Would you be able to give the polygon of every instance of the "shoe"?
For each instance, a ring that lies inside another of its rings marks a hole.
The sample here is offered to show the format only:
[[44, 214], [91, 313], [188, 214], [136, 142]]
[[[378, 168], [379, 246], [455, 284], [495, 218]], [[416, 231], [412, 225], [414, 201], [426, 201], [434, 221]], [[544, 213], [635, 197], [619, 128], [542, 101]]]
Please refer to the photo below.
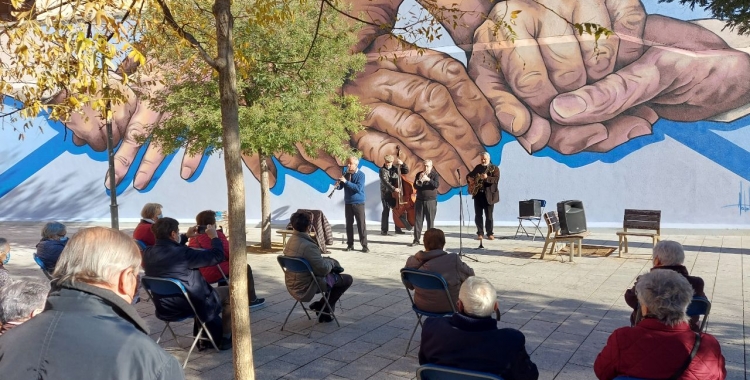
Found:
[[495, 239], [494, 235], [488, 235], [488, 240], [495, 240]]
[[318, 318], [319, 323], [328, 323], [333, 321], [334, 320], [332, 316], [327, 314], [320, 314], [320, 316]]
[[259, 307], [265, 304], [265, 298], [255, 298], [257, 299], [251, 302], [250, 303], [250, 309], [258, 308]]
[[411, 243], [407, 245], [410, 247], [418, 246], [420, 244], [419, 241], [414, 241]]
[[313, 302], [308, 305], [308, 308], [316, 312], [316, 314], [319, 314], [322, 309], [324, 305], [324, 301], [323, 303], [322, 300], [318, 300], [318, 301]]
[[352, 246], [346, 246], [348, 247], [344, 250], [347, 251], [354, 251], [354, 247]]
[[477, 235], [477, 240], [483, 240], [483, 235], [479, 234], [481, 235]]
[[218, 346], [219, 350], [222, 351], [228, 350], [232, 348], [232, 340], [231, 338], [223, 337], [221, 340], [220, 344]]
[[370, 251], [368, 247], [363, 247], [361, 251], [364, 253], [369, 253]]
[[[380, 235], [384, 236], [388, 236], [390, 235], [386, 232], [381, 232]], [[399, 231], [395, 232], [398, 233], [398, 232]]]
[[394, 232], [396, 233], [395, 234], [403, 235], [407, 233], [402, 230], [398, 230]]

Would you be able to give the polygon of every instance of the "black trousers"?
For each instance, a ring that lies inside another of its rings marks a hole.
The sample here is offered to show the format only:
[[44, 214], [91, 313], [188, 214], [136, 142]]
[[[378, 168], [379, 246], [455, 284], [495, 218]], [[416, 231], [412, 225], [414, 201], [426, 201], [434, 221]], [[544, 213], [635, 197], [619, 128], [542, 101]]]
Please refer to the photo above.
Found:
[[[231, 312], [229, 294], [229, 286], [220, 286], [215, 288], [222, 303], [222, 309], [221, 316], [216, 316], [210, 321], [204, 322], [212, 337], [218, 346], [220, 344], [222, 337], [231, 337]], [[193, 335], [195, 336], [198, 332], [201, 326], [196, 320], [194, 320]]]
[[427, 223], [427, 229], [433, 228], [437, 205], [437, 200], [416, 200], [415, 205], [415, 215], [414, 238], [414, 242], [419, 242], [421, 237], [424, 220], [426, 219]]
[[[334, 285], [330, 290], [329, 299], [329, 303], [335, 312], [335, 305], [336, 303], [348, 288], [352, 285], [353, 281], [353, 276], [346, 274], [340, 274], [339, 277]], [[322, 298], [319, 302], [324, 305]]]
[[365, 206], [363, 202], [362, 204], [345, 204], [345, 219], [346, 223], [347, 245], [349, 247], [353, 247], [354, 243], [353, 236], [353, 228], [354, 220], [356, 219], [359, 240], [363, 248], [367, 246], [367, 235], [365, 215]]
[[[388, 233], [389, 222], [391, 213], [391, 209], [387, 199], [381, 198], [381, 201], [383, 209], [381, 216], [381, 233]], [[402, 213], [399, 219], [402, 223], [407, 229], [411, 228], [411, 227], [408, 221], [406, 213]], [[402, 230], [399, 226], [395, 226], [395, 231], [399, 232]]]
[[[474, 199], [475, 222], [477, 229], [477, 235], [484, 235], [486, 229], [487, 236], [494, 235], [493, 230], [493, 226], [494, 222], [493, 217], [494, 205], [487, 202], [485, 194], [480, 192]], [[485, 221], [483, 222], [483, 213]]]

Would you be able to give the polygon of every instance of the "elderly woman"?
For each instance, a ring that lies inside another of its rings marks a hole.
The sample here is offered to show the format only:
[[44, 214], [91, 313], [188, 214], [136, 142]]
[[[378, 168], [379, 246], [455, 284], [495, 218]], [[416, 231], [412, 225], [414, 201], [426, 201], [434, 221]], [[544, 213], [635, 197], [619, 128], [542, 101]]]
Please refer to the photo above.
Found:
[[424, 250], [418, 252], [407, 259], [405, 267], [439, 273], [445, 280], [448, 286], [451, 299], [454, 305], [450, 304], [445, 296], [444, 291], [415, 289], [414, 300], [417, 307], [425, 311], [438, 313], [451, 311], [458, 299], [459, 291], [463, 282], [469, 277], [474, 275], [473, 269], [463, 262], [457, 254], [444, 251], [445, 241], [445, 235], [441, 229], [431, 228], [425, 232], [423, 240], [424, 244]]
[[44, 265], [46, 270], [50, 273], [54, 272], [54, 270], [61, 253], [65, 247], [68, 239], [66, 236], [67, 232], [65, 225], [58, 222], [50, 222], [45, 225], [41, 233], [42, 239], [36, 246], [36, 251], [35, 256], [39, 258]]
[[627, 376], [648, 379], [685, 379], [720, 380], [726, 377], [725, 361], [717, 340], [709, 334], [692, 332], [685, 312], [693, 296], [693, 289], [687, 279], [676, 271], [658, 270], [641, 276], [636, 286], [637, 296], [644, 318], [634, 327], [623, 327], [614, 331], [609, 338], [606, 345], [594, 363], [594, 370], [598, 379], [610, 380], [620, 376]]
[[162, 217], [162, 205], [157, 203], [148, 203], [143, 206], [141, 213], [142, 219], [136, 227], [133, 233], [133, 238], [142, 242], [148, 247], [153, 246], [156, 240], [154, 234], [151, 229], [151, 227], [158, 219]]

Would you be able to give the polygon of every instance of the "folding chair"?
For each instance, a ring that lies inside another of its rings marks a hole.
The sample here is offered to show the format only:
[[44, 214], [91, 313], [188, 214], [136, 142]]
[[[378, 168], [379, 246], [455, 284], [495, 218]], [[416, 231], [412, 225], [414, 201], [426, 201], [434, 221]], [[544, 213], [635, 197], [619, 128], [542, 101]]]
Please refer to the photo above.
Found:
[[[312, 279], [305, 293], [307, 293], [311, 288], [316, 289], [315, 294], [321, 293], [325, 305], [319, 314], [330, 315], [334, 320], [339, 328], [340, 325], [329, 302], [329, 293], [323, 291], [319, 284], [313, 271], [307, 260], [303, 258], [293, 257], [278, 255], [277, 260], [282, 269], [286, 273], [296, 273], [301, 274], [308, 273]], [[282, 332], [291, 314], [294, 310], [297, 304], [301, 305], [308, 319], [312, 319], [305, 306], [302, 299], [298, 298], [294, 293], [287, 288], [288, 292], [296, 301], [288, 313], [284, 322], [281, 328]], [[318, 323], [317, 318], [313, 324], [314, 325]], [[307, 335], [310, 336], [312, 329]], [[329, 312], [323, 311], [328, 309]], [[295, 333], [299, 332], [291, 331]]]
[[[455, 305], [450, 295], [446, 280], [438, 273], [408, 268], [404, 268], [400, 270], [402, 282], [406, 288], [410, 300], [412, 304], [412, 309], [416, 314], [418, 319], [412, 332], [404, 355], [408, 354], [411, 342], [416, 331], [417, 326], [422, 326], [422, 316], [433, 317], [438, 317], [451, 316], [456, 312]], [[415, 303], [410, 290], [409, 284], [416, 290], [417, 288], [425, 290], [444, 290], [445, 294], [453, 311], [440, 313], [429, 312], [419, 309]]]
[[707, 328], [708, 318], [711, 308], [711, 303], [706, 297], [702, 296], [694, 296], [691, 302], [688, 306], [686, 313], [689, 317], [704, 315], [703, 316], [700, 326], [700, 332], [706, 332]]
[[139, 248], [142, 254], [143, 253], [144, 253], [148, 247], [147, 246], [143, 241], [136, 239], [135, 240], [135, 241]]
[[501, 376], [489, 373], [468, 370], [431, 364], [425, 364], [417, 369], [416, 375], [418, 380], [504, 380]]
[[[540, 225], [546, 204], [546, 200], [537, 199], [533, 199], [529, 201], [538, 201], [540, 205], [540, 212], [539, 216], [520, 216], [521, 210], [519, 210], [518, 222], [518, 226], [515, 234], [514, 239], [521, 233], [524, 233], [526, 237], [532, 236], [532, 243], [535, 239], [537, 232], [540, 236], [544, 236], [544, 235], [540, 228]], [[522, 223], [525, 221], [531, 222], [532, 226], [533, 235], [529, 234]]]
[[220, 265], [220, 264], [215, 265], [222, 276], [225, 283], [226, 282], [227, 286], [229, 284], [229, 280], [228, 278], [222, 269]]
[[[192, 317], [198, 322], [201, 326], [194, 339], [183, 365], [184, 370], [191, 354], [199, 340], [209, 340], [218, 353], [219, 350], [210, 332], [203, 321], [199, 318], [196, 310], [184, 286], [179, 280], [171, 278], [163, 278], [144, 276], [140, 280], [153, 301], [155, 308], [155, 314], [158, 319], [166, 322], [166, 325], [155, 342], [158, 344], [165, 331], [168, 329], [179, 346], [179, 339], [170, 326], [170, 322], [180, 322]], [[192, 313], [178, 318], [167, 319], [160, 315], [160, 307], [159, 300], [153, 296], [156, 295], [164, 297], [169, 296], [177, 296], [181, 295], [186, 298], [191, 308]], [[205, 332], [208, 338], [203, 338], [201, 333]]]
[[33, 255], [34, 260], [41, 269], [45, 276], [50, 280], [52, 280], [52, 276], [51, 274], [46, 268], [44, 264], [39, 257], [36, 256], [36, 254]]

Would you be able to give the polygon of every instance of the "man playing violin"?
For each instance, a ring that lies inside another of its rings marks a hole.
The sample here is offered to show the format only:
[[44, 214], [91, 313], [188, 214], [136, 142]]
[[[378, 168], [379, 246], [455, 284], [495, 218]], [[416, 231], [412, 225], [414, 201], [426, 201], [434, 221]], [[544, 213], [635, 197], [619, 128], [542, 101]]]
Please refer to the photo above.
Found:
[[346, 251], [354, 251], [353, 232], [353, 226], [355, 218], [360, 242], [362, 246], [362, 252], [369, 253], [367, 238], [365, 211], [365, 176], [363, 172], [358, 170], [359, 158], [352, 156], [346, 160], [347, 167], [347, 172], [338, 179], [335, 187], [339, 189], [343, 188], [345, 196], [345, 214], [347, 241], [347, 246]]
[[433, 164], [431, 160], [424, 160], [424, 165], [425, 169], [417, 174], [415, 178], [414, 186], [416, 190], [415, 215], [414, 240], [409, 246], [415, 246], [420, 244], [421, 233], [425, 218], [427, 221], [427, 229], [433, 228], [437, 205], [437, 190], [439, 186], [439, 177], [436, 171], [433, 170]]
[[[381, 235], [388, 235], [388, 228], [391, 210], [395, 207], [398, 201], [394, 195], [398, 195], [402, 190], [398, 187], [400, 174], [405, 174], [409, 173], [409, 167], [400, 159], [396, 159], [396, 165], [394, 165], [394, 155], [385, 155], [384, 160], [385, 162], [379, 171], [381, 199], [383, 210], [381, 216]], [[411, 228], [405, 212], [400, 215], [400, 220], [407, 230]], [[405, 232], [396, 224], [395, 229], [395, 234], [405, 234]]]
[[[478, 239], [482, 240], [486, 229], [487, 238], [494, 241], [493, 226], [493, 218], [494, 204], [499, 203], [499, 193], [498, 189], [499, 173], [499, 168], [491, 163], [489, 153], [484, 152], [480, 155], [481, 163], [474, 168], [467, 176], [467, 182], [474, 201], [475, 221], [477, 228]], [[483, 227], [483, 213], [486, 220]]]

